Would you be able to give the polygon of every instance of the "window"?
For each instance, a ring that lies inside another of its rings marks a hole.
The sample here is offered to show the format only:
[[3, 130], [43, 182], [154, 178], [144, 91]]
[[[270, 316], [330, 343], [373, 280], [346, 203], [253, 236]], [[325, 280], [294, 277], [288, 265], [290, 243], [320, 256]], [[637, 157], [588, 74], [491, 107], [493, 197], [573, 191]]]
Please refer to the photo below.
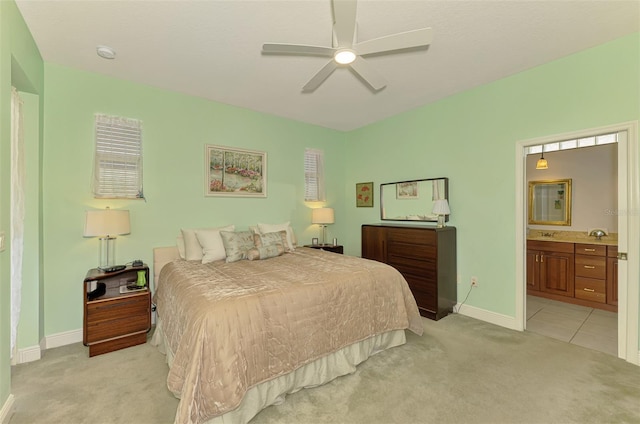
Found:
[[544, 153], [561, 150], [565, 150], [606, 144], [617, 143], [617, 133], [610, 133], [601, 135], [582, 138], [580, 139], [568, 140], [540, 145], [529, 146], [525, 149], [527, 154], [538, 154], [542, 152], [544, 147]]
[[94, 171], [94, 183], [93, 190], [95, 198], [143, 198], [142, 175], [142, 124], [140, 120], [97, 114], [95, 114], [95, 137], [96, 145]]
[[325, 201], [324, 173], [324, 167], [323, 152], [322, 150], [307, 148], [305, 152], [304, 166], [305, 170], [305, 201]]

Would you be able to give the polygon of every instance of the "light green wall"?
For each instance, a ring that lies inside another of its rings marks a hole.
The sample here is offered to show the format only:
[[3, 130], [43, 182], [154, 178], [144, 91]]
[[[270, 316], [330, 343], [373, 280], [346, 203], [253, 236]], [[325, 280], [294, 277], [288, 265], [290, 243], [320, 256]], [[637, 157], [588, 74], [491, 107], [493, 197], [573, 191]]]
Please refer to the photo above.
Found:
[[[39, 168], [39, 153], [41, 142], [42, 96], [44, 92], [43, 77], [43, 63], [37, 48], [14, 2], [10, 1], [0, 1], [0, 228], [9, 238], [10, 230], [10, 171], [11, 85], [15, 86], [18, 90], [35, 94], [29, 98], [29, 112], [35, 127], [31, 128], [30, 151], [35, 152], [37, 156], [27, 159], [27, 169]], [[7, 249], [0, 253], [0, 408], [4, 407], [10, 392], [10, 247], [7, 239]], [[36, 228], [29, 230], [29, 238], [25, 243], [25, 258], [35, 272], [27, 275], [31, 280], [24, 282], [29, 288], [38, 287], [41, 283], [38, 279], [40, 274], [41, 254], [40, 249], [41, 233], [39, 229], [39, 182], [37, 172], [30, 185], [35, 191], [28, 195], [30, 204], [35, 209], [29, 212], [29, 222], [35, 224]], [[27, 312], [37, 316], [28, 318], [39, 320], [40, 306], [37, 302]]]
[[[85, 209], [106, 207], [130, 209], [132, 234], [119, 237], [116, 242], [116, 259], [120, 264], [138, 258], [152, 264], [152, 247], [173, 245], [181, 227], [194, 227], [233, 224], [241, 228], [258, 222], [273, 223], [290, 221], [303, 243], [318, 233], [310, 224], [310, 208], [303, 202], [304, 178], [303, 158], [305, 146], [325, 150], [327, 177], [327, 204], [335, 208], [337, 217], [344, 216], [343, 183], [345, 164], [341, 154], [344, 145], [342, 133], [150, 87], [46, 63], [45, 68], [47, 94], [45, 104], [44, 201], [45, 265], [46, 271], [45, 302], [47, 335], [78, 329], [82, 326], [81, 283], [88, 269], [98, 265], [98, 240], [82, 238]], [[93, 199], [90, 187], [93, 163], [95, 113], [105, 113], [143, 120], [144, 189], [146, 200], [116, 201]], [[267, 151], [268, 198], [264, 199], [236, 198], [212, 198], [204, 196], [204, 144], [213, 144]], [[330, 230], [340, 232], [343, 225], [339, 222]]]
[[[458, 271], [463, 284], [459, 285], [458, 297], [461, 302], [467, 292], [471, 275], [479, 277], [479, 288], [473, 291], [467, 301], [469, 305], [511, 317], [515, 317], [515, 189], [515, 146], [517, 141], [640, 119], [640, 34], [632, 35], [463, 93], [348, 133], [345, 149], [348, 166], [346, 173], [346, 197], [352, 196], [356, 182], [375, 181], [377, 195], [380, 183], [432, 177], [450, 177], [451, 223], [458, 228]], [[375, 209], [354, 208], [349, 209], [346, 239], [349, 253], [360, 254], [360, 224], [379, 222], [378, 200]]]

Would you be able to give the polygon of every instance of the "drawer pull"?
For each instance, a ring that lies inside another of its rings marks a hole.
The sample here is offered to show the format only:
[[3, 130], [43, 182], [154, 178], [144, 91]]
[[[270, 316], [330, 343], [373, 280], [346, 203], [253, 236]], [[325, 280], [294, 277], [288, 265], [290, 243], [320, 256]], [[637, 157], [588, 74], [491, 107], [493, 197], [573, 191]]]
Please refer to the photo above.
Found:
[[582, 289], [585, 291], [588, 292], [595, 292], [595, 289], [587, 288], [586, 287]]
[[595, 266], [585, 265], [584, 264], [584, 268], [589, 269], [595, 269]]
[[597, 250], [594, 248], [584, 248], [584, 251], [589, 252], [594, 252]]
[[539, 262], [539, 256], [540, 255], [536, 254], [535, 259], [536, 262]]

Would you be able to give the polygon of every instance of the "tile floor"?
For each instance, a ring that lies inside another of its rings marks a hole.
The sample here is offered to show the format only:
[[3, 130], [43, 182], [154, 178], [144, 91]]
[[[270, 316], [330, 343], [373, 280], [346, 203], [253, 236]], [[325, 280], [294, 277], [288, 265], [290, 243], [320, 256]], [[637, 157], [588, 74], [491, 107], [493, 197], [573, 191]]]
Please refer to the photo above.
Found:
[[571, 304], [534, 296], [527, 296], [527, 330], [546, 336], [602, 352], [617, 356], [617, 313]]

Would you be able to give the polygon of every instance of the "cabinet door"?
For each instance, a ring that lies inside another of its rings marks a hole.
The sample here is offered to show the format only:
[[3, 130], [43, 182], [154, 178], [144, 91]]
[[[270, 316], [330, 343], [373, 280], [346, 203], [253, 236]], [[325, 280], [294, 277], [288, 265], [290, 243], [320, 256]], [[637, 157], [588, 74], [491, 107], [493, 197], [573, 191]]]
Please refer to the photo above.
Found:
[[528, 250], [527, 253], [526, 265], [527, 265], [526, 281], [527, 285], [527, 290], [534, 291], [540, 291], [540, 283], [539, 262], [540, 252], [536, 251], [532, 251]]
[[608, 257], [607, 260], [607, 278], [606, 282], [607, 290], [607, 304], [618, 306], [618, 259], [614, 257]]
[[574, 255], [570, 254], [554, 252], [541, 252], [540, 261], [540, 289], [545, 292], [571, 297], [574, 297]]
[[361, 255], [363, 258], [375, 260], [381, 262], [386, 262], [386, 229], [384, 228], [373, 226], [362, 226], [362, 251]]

